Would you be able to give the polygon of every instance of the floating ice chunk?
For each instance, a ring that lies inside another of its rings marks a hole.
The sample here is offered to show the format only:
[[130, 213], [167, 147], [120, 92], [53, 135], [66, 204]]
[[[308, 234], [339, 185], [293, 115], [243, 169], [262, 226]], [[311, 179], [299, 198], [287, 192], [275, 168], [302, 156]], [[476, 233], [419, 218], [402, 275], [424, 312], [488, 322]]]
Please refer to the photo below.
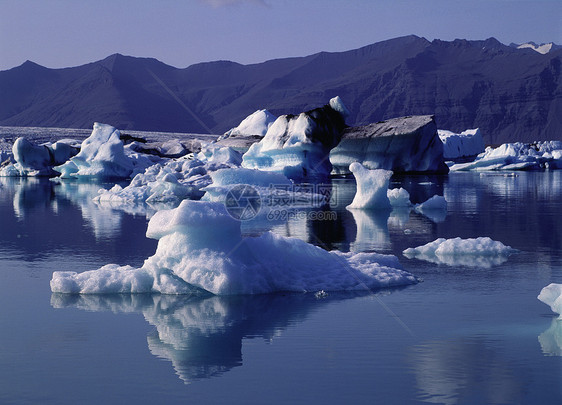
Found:
[[445, 264], [453, 266], [462, 265], [472, 267], [491, 267], [502, 263], [516, 250], [488, 237], [483, 237], [463, 239], [458, 238], [448, 239], [440, 238], [425, 245], [414, 248], [408, 248], [403, 251], [403, 255], [409, 258], [415, 258], [440, 264]]
[[210, 145], [197, 154], [196, 157], [202, 161], [212, 163], [219, 163], [236, 166], [240, 166], [242, 162], [242, 154], [232, 148], [228, 147], [214, 147]]
[[434, 195], [426, 201], [422, 203], [415, 206], [415, 210], [421, 213], [426, 212], [429, 210], [440, 210], [447, 211], [447, 202], [444, 196]]
[[230, 148], [212, 148], [205, 150], [197, 155], [201, 160], [184, 157], [168, 161], [164, 164], [158, 164], [150, 166], [142, 173], [137, 174], [128, 186], [123, 188], [117, 185], [109, 190], [101, 190], [95, 201], [101, 204], [109, 203], [113, 208], [124, 208], [131, 205], [146, 202], [151, 204], [158, 203], [173, 204], [177, 205], [182, 199], [200, 199], [204, 194], [203, 188], [210, 185], [212, 180], [209, 174], [217, 170], [236, 167], [240, 164], [240, 154]]
[[219, 203], [184, 200], [177, 209], [159, 211], [150, 220], [147, 232], [148, 237], [160, 239], [155, 255], [147, 259], [142, 267], [136, 271], [127, 266], [121, 267], [114, 265], [86, 273], [60, 272], [53, 273], [51, 288], [53, 292], [70, 293], [142, 292], [181, 293], [204, 291], [220, 295], [268, 293], [278, 291], [313, 291], [362, 290], [388, 287], [417, 283], [416, 277], [402, 270], [396, 256], [371, 253], [352, 253], [330, 252], [297, 239], [283, 237], [267, 232], [258, 237], [242, 238], [240, 230], [240, 223], [229, 216], [224, 205]]
[[346, 208], [357, 209], [371, 209], [388, 210], [392, 207], [387, 193], [388, 191], [389, 181], [392, 175], [392, 171], [381, 169], [377, 169], [371, 170], [364, 167], [359, 162], [354, 162], [349, 166], [349, 170], [353, 173], [357, 184], [357, 190], [354, 198], [351, 204]]
[[330, 151], [330, 159], [335, 174], [348, 174], [350, 163], [359, 162], [369, 169], [382, 169], [391, 170], [395, 173], [410, 172], [432, 172], [447, 173], [449, 170], [443, 159], [443, 145], [438, 136], [435, 120], [433, 116], [409, 116], [370, 124], [363, 126], [345, 128], [342, 132], [340, 143]]
[[14, 143], [12, 147], [13, 157], [16, 163], [8, 166], [0, 172], [0, 176], [53, 176], [58, 173], [53, 171], [53, 166], [60, 165], [76, 154], [79, 150], [63, 141], [59, 141], [53, 144], [36, 145], [21, 136]]
[[414, 207], [415, 211], [427, 217], [435, 223], [439, 223], [444, 221], [447, 215], [447, 203], [446, 198], [442, 196], [435, 195], [426, 201], [420, 204], [416, 204]]
[[390, 189], [386, 192], [390, 203], [392, 207], [410, 207], [412, 204], [410, 200], [410, 195], [406, 189], [402, 188], [397, 188], [393, 189]]
[[551, 283], [547, 286], [543, 288], [537, 298], [542, 302], [550, 306], [551, 310], [559, 314], [560, 315], [559, 320], [562, 320], [562, 284]]
[[496, 148], [489, 147], [472, 162], [455, 164], [450, 167], [450, 171], [462, 171], [473, 170], [478, 171], [501, 170], [532, 170], [555, 169], [562, 169], [562, 141], [546, 141], [530, 144], [525, 144], [520, 142], [503, 144]]
[[445, 159], [454, 159], [463, 157], [475, 156], [485, 151], [485, 145], [480, 130], [478, 129], [471, 129], [463, 131], [459, 134], [444, 130], [438, 130], [438, 134], [444, 148], [443, 155]]
[[265, 135], [277, 117], [264, 108], [253, 113], [244, 119], [238, 126], [231, 129], [218, 139], [219, 140], [225, 139], [231, 136], [242, 135], [256, 135], [265, 136]]
[[[242, 166], [246, 168], [265, 170], [280, 173], [295, 181], [321, 181], [329, 177], [332, 167], [328, 157], [331, 149], [339, 143], [345, 124], [344, 118], [339, 110], [334, 110], [329, 104], [324, 107], [301, 113], [297, 116], [287, 115], [280, 116], [270, 127], [262, 140], [253, 144], [243, 156]], [[332, 103], [338, 108], [342, 109], [341, 101]]]
[[124, 145], [120, 138], [120, 132], [115, 128], [107, 124], [94, 123], [92, 134], [82, 142], [80, 152], [69, 161], [53, 169], [61, 173], [61, 178], [82, 177], [109, 178], [128, 178], [143, 170], [155, 163], [146, 155], [136, 153], [129, 150], [125, 150]]

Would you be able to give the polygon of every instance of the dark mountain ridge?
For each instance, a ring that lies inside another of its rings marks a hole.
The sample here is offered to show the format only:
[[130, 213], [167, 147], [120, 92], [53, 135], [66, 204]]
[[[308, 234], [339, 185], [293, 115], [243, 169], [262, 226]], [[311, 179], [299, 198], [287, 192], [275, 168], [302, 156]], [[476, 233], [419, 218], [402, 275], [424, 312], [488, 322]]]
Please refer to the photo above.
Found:
[[152, 58], [138, 58], [114, 54], [100, 61], [66, 69], [49, 69], [28, 61], [18, 67], [0, 73], [0, 125], [90, 128], [94, 121], [108, 123], [121, 129], [205, 133], [221, 133], [238, 124], [242, 119], [256, 110], [266, 108], [275, 114], [297, 113], [323, 105], [332, 97], [339, 95], [352, 113], [347, 124], [360, 125], [400, 116], [435, 114], [438, 127], [455, 131], [480, 127], [487, 143], [562, 139], [562, 49], [555, 49], [546, 54], [504, 45], [493, 38], [481, 41], [456, 40], [452, 41], [428, 40], [413, 35], [380, 42], [345, 52], [322, 52], [304, 57], [284, 58], [248, 65], [227, 61], [206, 62], [179, 69]]

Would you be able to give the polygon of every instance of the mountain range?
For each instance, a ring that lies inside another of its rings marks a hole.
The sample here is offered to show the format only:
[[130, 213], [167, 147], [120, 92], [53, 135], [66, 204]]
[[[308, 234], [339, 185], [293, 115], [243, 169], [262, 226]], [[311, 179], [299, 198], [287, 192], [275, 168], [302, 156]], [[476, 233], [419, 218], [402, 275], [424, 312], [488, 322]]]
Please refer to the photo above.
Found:
[[182, 69], [170, 66], [152, 58], [139, 58], [114, 54], [102, 60], [77, 67], [50, 70], [30, 61], [10, 70], [0, 71], [0, 125], [81, 128], [91, 128], [94, 121], [110, 124], [120, 129], [220, 134], [235, 126], [244, 118], [258, 109], [267, 109], [275, 115], [301, 112], [324, 105], [331, 98], [339, 94], [351, 113], [346, 124], [360, 125], [401, 116], [434, 114], [439, 128], [457, 131], [479, 127], [488, 145], [515, 141], [562, 140], [562, 48], [555, 46], [543, 54], [532, 49], [505, 45], [493, 38], [480, 41], [458, 40], [451, 41], [429, 40], [414, 35], [387, 40], [346, 52], [322, 52], [304, 57], [285, 58], [247, 65], [226, 61], [200, 63]]

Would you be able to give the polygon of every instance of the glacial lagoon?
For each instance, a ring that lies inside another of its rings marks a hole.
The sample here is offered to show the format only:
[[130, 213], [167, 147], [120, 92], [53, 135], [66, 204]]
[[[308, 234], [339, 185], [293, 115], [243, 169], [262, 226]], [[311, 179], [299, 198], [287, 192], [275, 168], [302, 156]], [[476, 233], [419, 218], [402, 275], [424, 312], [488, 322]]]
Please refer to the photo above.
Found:
[[[112, 263], [138, 267], [155, 252], [157, 241], [145, 238], [150, 209], [121, 210], [95, 204], [92, 200], [100, 187], [110, 188], [110, 184], [67, 182], [55, 183], [46, 179], [0, 179], [0, 403], [199, 403], [326, 403], [445, 403], [562, 403], [562, 321], [536, 298], [541, 289], [552, 282], [562, 283], [562, 171], [503, 173], [451, 173], [447, 176], [393, 176], [390, 187], [406, 187], [415, 203], [437, 194], [446, 196], [448, 212], [426, 215], [406, 210], [379, 213], [344, 209], [354, 197], [354, 180], [333, 179], [331, 215], [312, 215], [305, 211], [271, 221], [242, 222], [242, 233], [255, 236], [268, 228], [279, 235], [296, 237], [329, 250], [370, 251], [396, 255], [405, 269], [423, 280], [419, 284], [397, 289], [348, 293], [269, 294], [252, 296], [204, 297], [145, 294], [123, 295], [80, 295], [52, 294], [48, 284], [54, 270], [87, 271]], [[442, 264], [403, 257], [402, 251], [440, 238], [471, 237], [486, 236], [519, 250], [504, 260], [485, 262], [458, 259]]]

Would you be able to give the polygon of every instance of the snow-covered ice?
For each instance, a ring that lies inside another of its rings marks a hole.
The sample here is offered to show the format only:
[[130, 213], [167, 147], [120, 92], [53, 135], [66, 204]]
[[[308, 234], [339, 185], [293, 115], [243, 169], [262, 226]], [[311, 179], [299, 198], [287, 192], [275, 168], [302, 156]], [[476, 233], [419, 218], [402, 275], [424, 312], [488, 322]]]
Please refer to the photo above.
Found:
[[460, 133], [456, 133], [446, 130], [438, 130], [439, 137], [443, 144], [443, 155], [445, 159], [453, 159], [465, 157], [475, 156], [485, 151], [485, 145], [480, 130], [478, 128], [466, 130]]
[[256, 135], [265, 136], [268, 130], [277, 118], [277, 117], [264, 108], [253, 113], [244, 119], [238, 126], [231, 129], [221, 136], [218, 140], [222, 140], [237, 135]]
[[547, 286], [543, 288], [537, 298], [542, 302], [549, 306], [552, 311], [560, 315], [559, 320], [562, 320], [562, 284], [552, 283]]
[[408, 248], [403, 251], [404, 256], [410, 258], [415, 258], [439, 264], [446, 264], [452, 266], [482, 267], [487, 268], [500, 264], [506, 261], [508, 256], [517, 251], [516, 250], [498, 241], [494, 241], [488, 237], [483, 237], [463, 239], [459, 237], [451, 239], [439, 238], [434, 241], [415, 248]]
[[404, 208], [411, 207], [412, 204], [410, 200], [410, 195], [408, 191], [401, 187], [399, 188], [389, 189], [387, 192], [387, 196], [389, 200], [391, 206], [397, 208]]
[[306, 181], [322, 181], [329, 177], [332, 167], [329, 158], [329, 151], [338, 144], [341, 138], [341, 132], [345, 126], [345, 114], [346, 108], [337, 96], [326, 106], [302, 113], [296, 116], [290, 115], [279, 116], [270, 127], [262, 140], [252, 145], [244, 155], [242, 166], [246, 168], [270, 171], [281, 173], [291, 179], [299, 182]]
[[65, 162], [71, 157], [77, 154], [79, 150], [72, 144], [73, 140], [61, 140], [57, 142], [40, 145], [36, 145], [23, 137], [18, 137], [13, 145], [11, 157], [7, 154], [3, 154], [0, 162], [4, 161], [4, 156], [13, 158], [16, 162], [3, 168], [0, 172], [0, 176], [12, 177], [43, 176], [52, 176], [57, 173], [52, 168]]
[[415, 211], [422, 213], [436, 210], [447, 211], [447, 202], [444, 196], [435, 195], [422, 203], [415, 205]]
[[450, 171], [461, 171], [472, 170], [479, 171], [502, 170], [533, 170], [556, 169], [562, 169], [562, 141], [546, 141], [527, 144], [519, 142], [503, 144], [496, 148], [489, 147], [472, 162], [455, 164], [450, 167]]
[[177, 204], [185, 198], [200, 199], [204, 194], [203, 188], [211, 184], [212, 180], [209, 173], [221, 169], [236, 167], [240, 164], [241, 154], [229, 148], [214, 148], [203, 149], [195, 158], [187, 156], [176, 159], [172, 159], [149, 167], [142, 173], [137, 174], [128, 186], [122, 187], [118, 185], [109, 190], [101, 190], [99, 195], [94, 199], [100, 203], [109, 203], [114, 207], [131, 205], [145, 202], [151, 204], [158, 203]]
[[326, 291], [375, 289], [417, 283], [416, 277], [402, 269], [397, 257], [372, 253], [354, 253], [329, 252], [298, 239], [282, 237], [266, 231], [262, 236], [242, 238], [240, 230], [240, 223], [232, 218], [221, 203], [184, 200], [177, 209], [158, 211], [148, 224], [147, 237], [159, 240], [155, 255], [147, 259], [141, 268], [109, 264], [99, 269], [82, 273], [70, 272], [54, 272], [51, 282], [51, 291], [63, 293], [142, 293], [156, 292], [172, 294], [186, 294], [204, 292], [220, 295], [268, 293], [278, 291]]
[[354, 198], [351, 204], [346, 207], [349, 209], [370, 209], [391, 210], [391, 205], [387, 193], [388, 193], [389, 181], [392, 175], [392, 171], [381, 169], [377, 169], [371, 170], [366, 168], [358, 162], [354, 162], [349, 166], [349, 170], [353, 173], [357, 184], [357, 190]]
[[143, 172], [146, 168], [154, 164], [154, 160], [147, 155], [134, 152], [129, 149], [126, 150], [123, 143], [120, 138], [120, 131], [108, 124], [94, 123], [93, 130], [90, 136], [82, 142], [81, 148], [79, 153], [64, 164], [53, 168], [60, 173], [62, 178], [74, 178], [78, 177], [99, 178], [128, 178], [133, 176], [137, 173]]

